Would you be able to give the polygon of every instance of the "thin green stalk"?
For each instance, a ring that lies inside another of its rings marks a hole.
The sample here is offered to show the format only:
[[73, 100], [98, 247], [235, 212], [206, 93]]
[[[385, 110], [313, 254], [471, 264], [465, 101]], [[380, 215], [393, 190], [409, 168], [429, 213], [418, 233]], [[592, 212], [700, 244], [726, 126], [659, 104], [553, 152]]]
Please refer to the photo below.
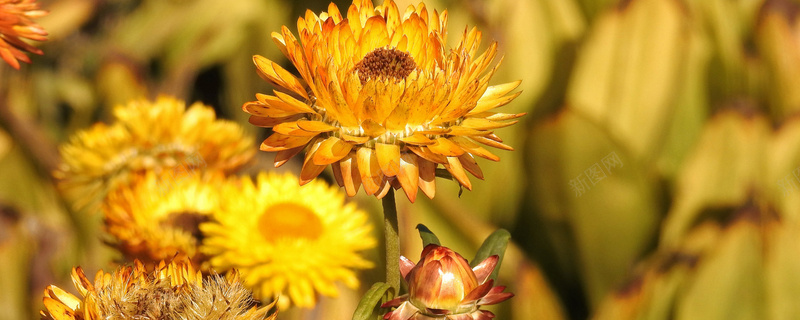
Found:
[[399, 265], [400, 247], [399, 249], [400, 242], [398, 230], [398, 221], [395, 194], [394, 190], [390, 190], [386, 196], [382, 199], [382, 203], [384, 212], [384, 227], [386, 263], [386, 283], [395, 289], [395, 293], [399, 292], [400, 286], [400, 274]]

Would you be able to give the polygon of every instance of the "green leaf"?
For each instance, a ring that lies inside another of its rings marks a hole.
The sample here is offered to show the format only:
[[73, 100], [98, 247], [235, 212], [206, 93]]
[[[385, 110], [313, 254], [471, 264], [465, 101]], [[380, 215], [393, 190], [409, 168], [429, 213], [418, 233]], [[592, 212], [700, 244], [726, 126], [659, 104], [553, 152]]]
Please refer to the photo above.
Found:
[[437, 236], [428, 228], [424, 225], [422, 224], [418, 224], [416, 228], [418, 230], [423, 243], [423, 247], [425, 247], [430, 244], [435, 244], [441, 246], [440, 242]]
[[510, 239], [510, 233], [504, 229], [498, 229], [486, 238], [476, 254], [475, 258], [471, 261], [470, 266], [474, 267], [490, 256], [496, 255], [500, 256], [496, 266], [490, 277], [492, 279], [496, 278], [503, 260], [504, 253]]
[[388, 284], [384, 282], [379, 282], [374, 284], [365, 294], [359, 303], [353, 315], [353, 320], [374, 320], [382, 317], [384, 313], [380, 313], [379, 303], [383, 303], [394, 297], [395, 293], [393, 288]]

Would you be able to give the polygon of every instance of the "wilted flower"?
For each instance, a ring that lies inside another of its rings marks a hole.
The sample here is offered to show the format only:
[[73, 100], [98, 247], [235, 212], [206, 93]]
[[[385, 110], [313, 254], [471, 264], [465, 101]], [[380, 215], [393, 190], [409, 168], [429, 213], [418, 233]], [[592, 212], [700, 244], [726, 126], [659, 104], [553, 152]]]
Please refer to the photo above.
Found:
[[203, 237], [199, 228], [200, 224], [209, 220], [212, 212], [218, 209], [219, 199], [218, 186], [226, 182], [220, 174], [214, 175], [210, 172], [204, 175], [189, 172], [175, 175], [171, 173], [158, 175], [150, 173], [128, 185], [121, 186], [110, 193], [102, 206], [106, 232], [113, 238], [108, 242], [119, 250], [128, 260], [139, 259], [148, 264], [178, 256], [186, 256], [197, 266], [202, 266], [205, 258], [200, 252], [200, 243]]
[[398, 308], [386, 314], [383, 319], [394, 320], [432, 320], [436, 319], [459, 320], [487, 320], [495, 317], [491, 312], [479, 309], [481, 305], [495, 304], [511, 298], [514, 294], [503, 292], [504, 286], [493, 287], [494, 280], [488, 278], [498, 263], [498, 256], [491, 256], [473, 268], [469, 267], [467, 260], [457, 253], [448, 248], [432, 244], [424, 247], [419, 264], [415, 264], [406, 258], [401, 256], [400, 266], [401, 272], [408, 285], [409, 293], [383, 304], [382, 307], [396, 307]]
[[257, 297], [268, 298], [281, 296], [278, 303], [282, 310], [293, 304], [300, 307], [312, 307], [316, 301], [315, 292], [328, 296], [338, 296], [338, 291], [334, 282], [341, 281], [350, 288], [357, 288], [359, 281], [353, 269], [371, 268], [374, 264], [360, 256], [359, 251], [375, 248], [376, 242], [372, 236], [367, 214], [352, 203], [345, 203], [345, 194], [321, 181], [315, 181], [303, 187], [298, 186], [295, 176], [290, 174], [282, 175], [261, 173], [255, 183], [249, 178], [243, 178], [240, 186], [229, 185], [223, 193], [219, 210], [214, 212], [212, 221], [200, 226], [204, 236], [202, 251], [210, 257], [211, 266], [218, 270], [239, 269], [247, 286], [253, 289]]
[[157, 173], [203, 170], [207, 169], [224, 172], [232, 172], [250, 160], [254, 154], [251, 148], [253, 142], [252, 137], [245, 135], [242, 128], [234, 122], [216, 119], [213, 108], [196, 102], [187, 109], [184, 102], [170, 97], [162, 96], [154, 102], [143, 100], [135, 101], [114, 108], [115, 122], [110, 125], [99, 123], [88, 129], [77, 133], [61, 149], [63, 163], [55, 174], [59, 180], [59, 186], [79, 209], [98, 202], [112, 189], [131, 182], [149, 170]]
[[80, 294], [79, 298], [53, 285], [49, 286], [45, 289], [43, 301], [46, 309], [40, 312], [44, 319], [57, 320], [122, 319], [163, 319], [202, 320], [210, 319], [231, 320], [251, 320], [259, 319], [274, 320], [277, 313], [265, 318], [275, 303], [262, 307], [258, 307], [250, 292], [243, 287], [236, 272], [230, 272], [226, 278], [215, 275], [203, 279], [201, 273], [195, 271], [188, 261], [178, 260], [166, 264], [162, 261], [153, 272], [147, 272], [143, 264], [136, 260], [133, 267], [127, 266], [121, 267], [112, 274], [99, 271], [95, 277], [94, 284], [88, 279], [80, 267], [74, 268], [72, 272], [72, 279]]
[[492, 130], [516, 123], [510, 120], [524, 115], [499, 113], [490, 111], [511, 102], [520, 92], [510, 94], [521, 81], [492, 86], [487, 85], [497, 67], [487, 70], [497, 54], [497, 44], [493, 43], [479, 55], [481, 32], [475, 29], [465, 30], [456, 49], [446, 50], [447, 12], [430, 14], [424, 4], [409, 7], [403, 15], [392, 0], [374, 8], [371, 0], [355, 0], [344, 16], [333, 3], [318, 16], [309, 10], [298, 22], [299, 42], [287, 27], [272, 35], [274, 41], [299, 71], [300, 80], [271, 60], [258, 56], [253, 57], [260, 76], [277, 87], [272, 95], [256, 94], [257, 101], [245, 103], [242, 108], [251, 115], [250, 122], [254, 125], [273, 128], [274, 133], [260, 145], [263, 151], [276, 151], [275, 165], [280, 166], [306, 148], [306, 152], [299, 183], [304, 184], [315, 178], [330, 164], [338, 183], [353, 197], [362, 184], [367, 194], [383, 197], [391, 187], [402, 188], [411, 201], [415, 201], [418, 188], [431, 198], [435, 195], [435, 169], [442, 164], [463, 187], [472, 189], [466, 171], [482, 179], [483, 175], [473, 156], [477, 156], [496, 161], [500, 159], [477, 143], [512, 151]]
[[41, 55], [41, 50], [27, 43], [23, 39], [27, 39], [39, 41], [45, 41], [48, 33], [31, 19], [42, 17], [48, 13], [39, 9], [39, 4], [34, 0], [0, 0], [0, 57], [10, 65], [16, 69], [20, 69], [19, 60], [30, 64], [31, 60], [23, 51]]

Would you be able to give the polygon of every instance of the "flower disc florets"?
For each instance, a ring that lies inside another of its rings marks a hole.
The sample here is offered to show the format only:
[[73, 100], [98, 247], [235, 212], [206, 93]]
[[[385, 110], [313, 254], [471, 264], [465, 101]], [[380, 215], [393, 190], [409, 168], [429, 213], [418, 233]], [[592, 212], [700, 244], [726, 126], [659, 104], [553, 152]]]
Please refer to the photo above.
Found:
[[429, 12], [425, 5], [409, 6], [402, 14], [392, 0], [374, 8], [370, 0], [356, 0], [344, 15], [333, 3], [319, 16], [310, 11], [298, 21], [299, 41], [286, 26], [272, 36], [279, 48], [298, 70], [300, 77], [296, 77], [271, 60], [256, 55], [254, 60], [260, 76], [277, 87], [272, 95], [256, 94], [257, 101], [245, 103], [243, 109], [252, 115], [249, 121], [254, 125], [272, 128], [274, 133], [262, 143], [261, 150], [277, 152], [275, 163], [278, 167], [302, 151], [306, 152], [300, 179], [301, 184], [308, 183], [330, 164], [337, 181], [352, 197], [362, 185], [368, 194], [383, 197], [391, 187], [403, 189], [410, 200], [415, 201], [418, 188], [431, 198], [435, 193], [435, 169], [442, 164], [463, 187], [472, 189], [466, 171], [482, 179], [483, 175], [475, 160], [475, 156], [497, 161], [498, 157], [483, 148], [478, 143], [512, 151], [492, 130], [514, 124], [511, 120], [524, 115], [498, 113], [490, 110], [508, 103], [520, 93], [510, 93], [519, 86], [519, 81], [493, 86], [487, 85], [496, 68], [488, 69], [497, 54], [497, 44], [493, 43], [482, 53], [477, 52], [482, 34], [475, 29], [465, 30], [457, 47], [445, 49], [447, 13]]

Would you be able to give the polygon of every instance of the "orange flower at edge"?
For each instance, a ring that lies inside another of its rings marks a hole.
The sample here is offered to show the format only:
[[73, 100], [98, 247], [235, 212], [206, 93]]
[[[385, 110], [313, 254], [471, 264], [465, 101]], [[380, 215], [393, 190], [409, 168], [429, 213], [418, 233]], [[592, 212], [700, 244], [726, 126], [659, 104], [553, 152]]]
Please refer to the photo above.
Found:
[[48, 33], [31, 19], [41, 17], [47, 14], [47, 11], [39, 10], [39, 4], [34, 0], [0, 0], [0, 56], [4, 60], [11, 66], [16, 69], [20, 68], [19, 60], [30, 64], [30, 58], [23, 51], [41, 55], [43, 52], [39, 49], [23, 41], [22, 38], [39, 41], [45, 41]]
[[492, 130], [514, 124], [522, 114], [497, 113], [491, 110], [509, 103], [520, 94], [512, 92], [521, 81], [492, 86], [487, 85], [497, 67], [487, 69], [497, 54], [497, 43], [492, 43], [482, 54], [477, 53], [482, 33], [475, 28], [465, 30], [457, 47], [451, 50], [445, 50], [447, 12], [430, 14], [424, 4], [409, 7], [402, 15], [392, 0], [374, 8], [370, 0], [355, 0], [344, 16], [333, 3], [319, 16], [310, 11], [298, 20], [299, 40], [285, 27], [272, 35], [274, 41], [299, 71], [299, 79], [273, 61], [260, 56], [253, 57], [260, 76], [277, 87], [273, 95], [257, 94], [257, 100], [243, 104], [243, 110], [251, 114], [250, 121], [254, 125], [272, 128], [274, 133], [262, 143], [261, 150], [277, 152], [274, 165], [280, 166], [302, 151], [306, 151], [300, 178], [301, 185], [310, 182], [330, 164], [337, 182], [352, 197], [362, 185], [366, 193], [381, 198], [392, 188], [402, 188], [413, 203], [420, 188], [431, 199], [435, 194], [435, 170], [441, 164], [466, 189], [472, 188], [466, 171], [481, 179], [483, 175], [474, 156], [496, 161], [500, 158], [485, 149], [480, 144], [512, 151]]

